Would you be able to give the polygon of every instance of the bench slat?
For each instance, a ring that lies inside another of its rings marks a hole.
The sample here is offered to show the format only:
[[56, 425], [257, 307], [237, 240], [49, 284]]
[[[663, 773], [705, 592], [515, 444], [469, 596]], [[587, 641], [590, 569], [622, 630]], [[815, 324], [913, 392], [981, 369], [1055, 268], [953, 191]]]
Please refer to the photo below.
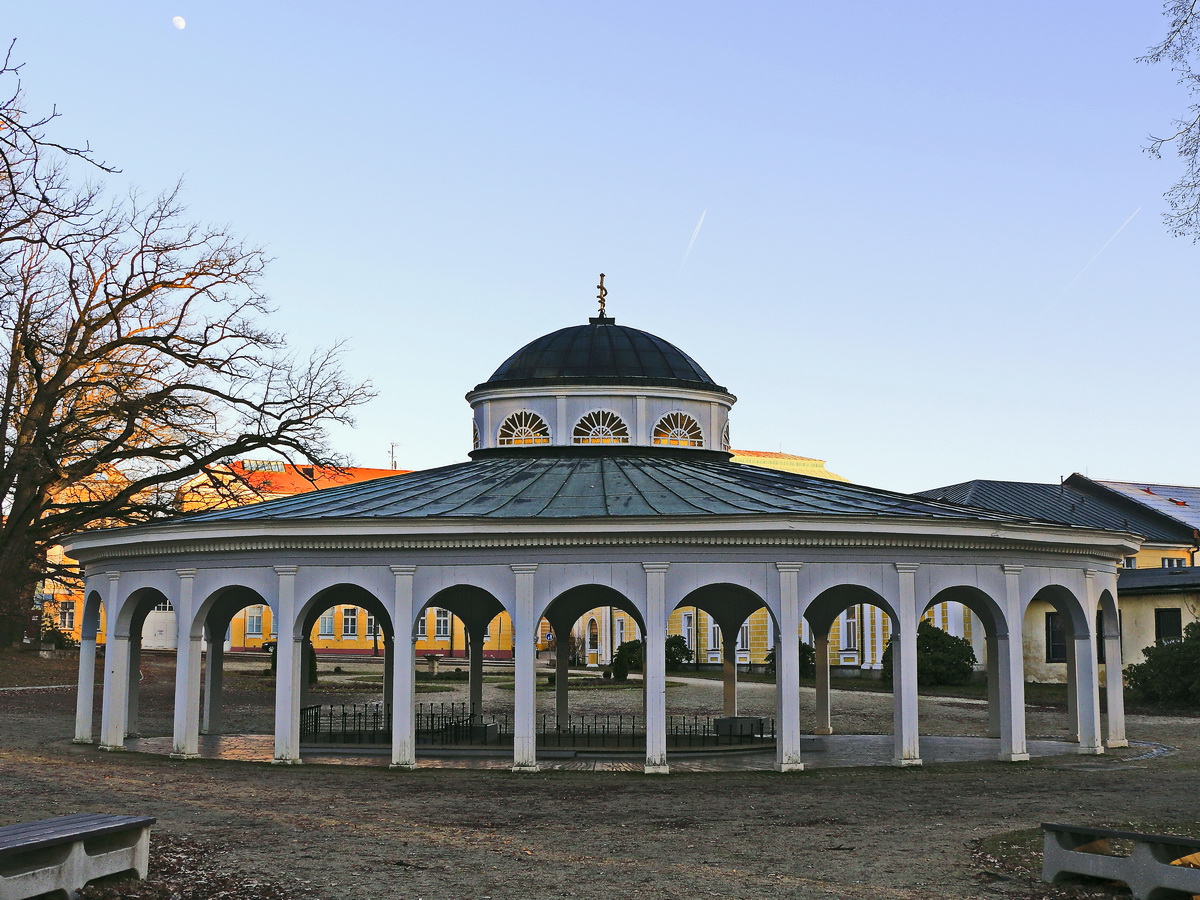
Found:
[[83, 813], [0, 827], [0, 853], [5, 855], [68, 843], [84, 838], [100, 836], [149, 826], [157, 822], [155, 817]]
[[1180, 836], [1149, 834], [1091, 827], [1046, 823], [1041, 823], [1042, 831], [1050, 831], [1060, 833], [1067, 833], [1119, 839], [1200, 850], [1200, 840]]

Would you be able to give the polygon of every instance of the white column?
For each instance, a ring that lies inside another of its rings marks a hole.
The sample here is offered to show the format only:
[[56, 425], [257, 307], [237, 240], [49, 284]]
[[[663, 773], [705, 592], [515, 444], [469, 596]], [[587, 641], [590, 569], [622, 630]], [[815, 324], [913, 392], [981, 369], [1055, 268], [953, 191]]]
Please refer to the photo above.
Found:
[[175, 604], [177, 635], [173, 741], [171, 757], [178, 759], [198, 757], [198, 745], [201, 681], [201, 649], [202, 635], [192, 635], [190, 626], [194, 615], [193, 607], [195, 568], [176, 570], [179, 580], [179, 588]]
[[222, 713], [224, 634], [219, 634], [215, 639], [211, 633], [207, 633], [204, 648], [204, 697], [202, 711], [201, 734], [220, 734], [223, 728]]
[[776, 562], [780, 580], [780, 604], [778, 638], [776, 644], [776, 675], [777, 681], [776, 770], [782, 772], [803, 770], [800, 743], [799, 682], [799, 604], [798, 573], [802, 564], [794, 562]]
[[277, 650], [275, 710], [275, 742], [273, 762], [277, 764], [300, 764], [299, 737], [299, 725], [301, 666], [302, 656], [301, 637], [298, 633], [296, 618], [295, 576], [298, 570], [297, 566], [277, 566], [273, 568], [278, 576], [278, 595], [276, 613]]
[[1002, 568], [1005, 574], [1006, 596], [1007, 634], [998, 637], [994, 647], [998, 664], [997, 671], [1000, 688], [1000, 758], [1007, 761], [1025, 761], [1029, 759], [1026, 740], [1024, 685], [1023, 624], [1023, 611], [1019, 577], [1023, 566], [1007, 565]]
[[417, 566], [391, 566], [395, 579], [392, 650], [392, 671], [393, 697], [391, 702], [392, 716], [392, 748], [391, 769], [410, 770], [417, 768], [414, 709], [415, 701], [414, 638], [413, 634], [414, 612], [413, 579]]
[[96, 639], [94, 635], [90, 637], [81, 637], [79, 649], [79, 665], [75, 736], [73, 742], [79, 744], [92, 744], [92, 727], [94, 695], [94, 675], [96, 652]]
[[536, 637], [537, 621], [533, 611], [534, 593], [534, 576], [538, 564], [518, 564], [510, 566], [515, 575], [514, 655], [514, 772], [537, 772], [536, 745]]
[[1100, 731], [1097, 652], [1094, 638], [1089, 628], [1088, 633], [1074, 638], [1078, 720], [1079, 724], [1079, 754], [1096, 755], [1103, 753]]
[[[1100, 637], [1104, 642], [1105, 668], [1105, 687], [1107, 706], [1107, 740], [1104, 745], [1110, 748], [1127, 747], [1123, 695], [1123, 664], [1120, 633], [1120, 622], [1119, 613], [1116, 617], [1105, 614], [1103, 618], [1104, 632]], [[1089, 598], [1099, 609], [1101, 587], [1096, 577], [1098, 573], [1094, 570], [1085, 571], [1088, 581]], [[1107, 577], [1111, 581], [1110, 592], [1115, 604], [1116, 592], [1116, 579], [1114, 574]]]
[[1073, 619], [1069, 614], [1060, 613], [1064, 624], [1065, 640], [1067, 699], [1068, 741], [1079, 743], [1080, 729], [1078, 697], [1078, 684], [1076, 660], [1076, 647], [1074, 639], [1074, 624]]
[[129, 634], [117, 635], [117, 625], [122, 611], [121, 607], [119, 585], [120, 572], [109, 572], [109, 588], [106, 599], [107, 618], [106, 627], [105, 666], [102, 695], [101, 732], [99, 749], [113, 751], [124, 750], [124, 738], [126, 721], [129, 671]]
[[829, 635], [827, 631], [824, 635], [814, 636], [815, 666], [815, 719], [813, 733], [817, 735], [832, 735], [831, 718], [831, 698], [829, 648]]
[[898, 634], [893, 634], [893, 669], [895, 753], [893, 764], [899, 766], [921, 765], [919, 747], [916, 633], [919, 617], [916, 600], [915, 577], [918, 564], [897, 564], [899, 595], [896, 613], [901, 620], [897, 624]]
[[666, 706], [665, 648], [667, 619], [665, 581], [665, 574], [671, 563], [665, 562], [644, 562], [643, 567], [646, 574], [646, 631], [643, 648], [645, 693], [646, 743], [646, 756], [644, 770], [645, 774], [667, 774], [669, 770], [666, 753], [667, 723]]
[[556, 662], [555, 693], [556, 725], [559, 730], [569, 727], [569, 655], [567, 651], [569, 630], [561, 622], [552, 626], [555, 636], [555, 658]]

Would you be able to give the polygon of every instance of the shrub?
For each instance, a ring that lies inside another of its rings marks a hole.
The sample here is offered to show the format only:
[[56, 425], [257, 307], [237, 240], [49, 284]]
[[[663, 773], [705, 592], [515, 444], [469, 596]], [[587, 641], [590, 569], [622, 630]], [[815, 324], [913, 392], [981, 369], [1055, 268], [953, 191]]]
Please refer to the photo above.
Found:
[[687, 645], [686, 639], [681, 635], [671, 635], [665, 640], [666, 670], [679, 670], [683, 664], [693, 661], [694, 653]]
[[557, 676], [555, 672], [550, 672], [547, 676], [547, 684], [552, 686], [556, 685]]
[[642, 669], [642, 642], [637, 640], [623, 642], [619, 647], [613, 657], [611, 669], [615, 681], [626, 681], [631, 669]]
[[45, 613], [42, 620], [41, 637], [41, 642], [52, 644], [58, 650], [74, 648], [78, 646], [77, 642], [67, 633], [61, 630], [55, 618]]
[[[801, 640], [799, 644], [799, 677], [814, 677], [816, 669], [815, 647]], [[767, 652], [765, 659], [765, 672], [772, 675], [776, 674], [776, 661], [774, 647]]]
[[[969, 640], [953, 636], [923, 619], [917, 628], [917, 657], [918, 683], [928, 685], [964, 685], [972, 680], [976, 659]], [[890, 639], [882, 657], [882, 678], [886, 681], [893, 680], [892, 663], [892, 643]]]
[[1126, 667], [1126, 678], [1132, 692], [1139, 697], [1150, 701], [1200, 707], [1200, 622], [1193, 622], [1186, 626], [1182, 641], [1148, 646], [1144, 651], [1145, 661]]

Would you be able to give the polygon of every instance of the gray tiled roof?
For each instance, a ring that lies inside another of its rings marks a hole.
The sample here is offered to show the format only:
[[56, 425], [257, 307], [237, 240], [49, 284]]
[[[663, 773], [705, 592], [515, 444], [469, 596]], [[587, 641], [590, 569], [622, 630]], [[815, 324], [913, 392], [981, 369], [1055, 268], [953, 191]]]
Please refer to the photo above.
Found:
[[834, 516], [883, 516], [1004, 521], [1021, 520], [1001, 513], [968, 509], [903, 494], [727, 462], [652, 455], [593, 456], [535, 455], [494, 457], [317, 491], [252, 505], [190, 515], [171, 521], [181, 523], [275, 520], [454, 517], [502, 519], [562, 519], [582, 517], [681, 516], [782, 514]]
[[1146, 593], [1186, 591], [1200, 591], [1200, 567], [1121, 569], [1118, 575], [1118, 591], [1123, 594], [1132, 593]]
[[919, 492], [917, 496], [1004, 512], [1051, 522], [1136, 533], [1154, 542], [1189, 542], [1190, 536], [1186, 529], [1175, 526], [1148, 510], [1143, 512], [1127, 504], [1111, 502], [1084, 492], [1067, 484], [1048, 484], [1008, 481], [975, 480]]
[[1103, 480], [1096, 480], [1097, 484], [1118, 492], [1140, 504], [1181, 522], [1194, 529], [1200, 529], [1200, 487], [1194, 487], [1143, 482], [1127, 482]]

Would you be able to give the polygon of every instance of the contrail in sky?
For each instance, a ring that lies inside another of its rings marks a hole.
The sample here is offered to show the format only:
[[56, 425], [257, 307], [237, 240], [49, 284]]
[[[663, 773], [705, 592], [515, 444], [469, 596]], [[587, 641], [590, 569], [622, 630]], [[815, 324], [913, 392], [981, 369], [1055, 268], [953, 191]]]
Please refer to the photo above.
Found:
[[1122, 224], [1110, 237], [1084, 266], [1070, 281], [1052, 303], [1056, 304], [1069, 290], [1075, 283], [1090, 267], [1096, 260], [1119, 235], [1124, 229], [1136, 216], [1143, 207], [1139, 206]]
[[685, 252], [680, 268], [681, 272], [688, 259], [700, 232], [707, 210], [705, 209], [699, 218]]

